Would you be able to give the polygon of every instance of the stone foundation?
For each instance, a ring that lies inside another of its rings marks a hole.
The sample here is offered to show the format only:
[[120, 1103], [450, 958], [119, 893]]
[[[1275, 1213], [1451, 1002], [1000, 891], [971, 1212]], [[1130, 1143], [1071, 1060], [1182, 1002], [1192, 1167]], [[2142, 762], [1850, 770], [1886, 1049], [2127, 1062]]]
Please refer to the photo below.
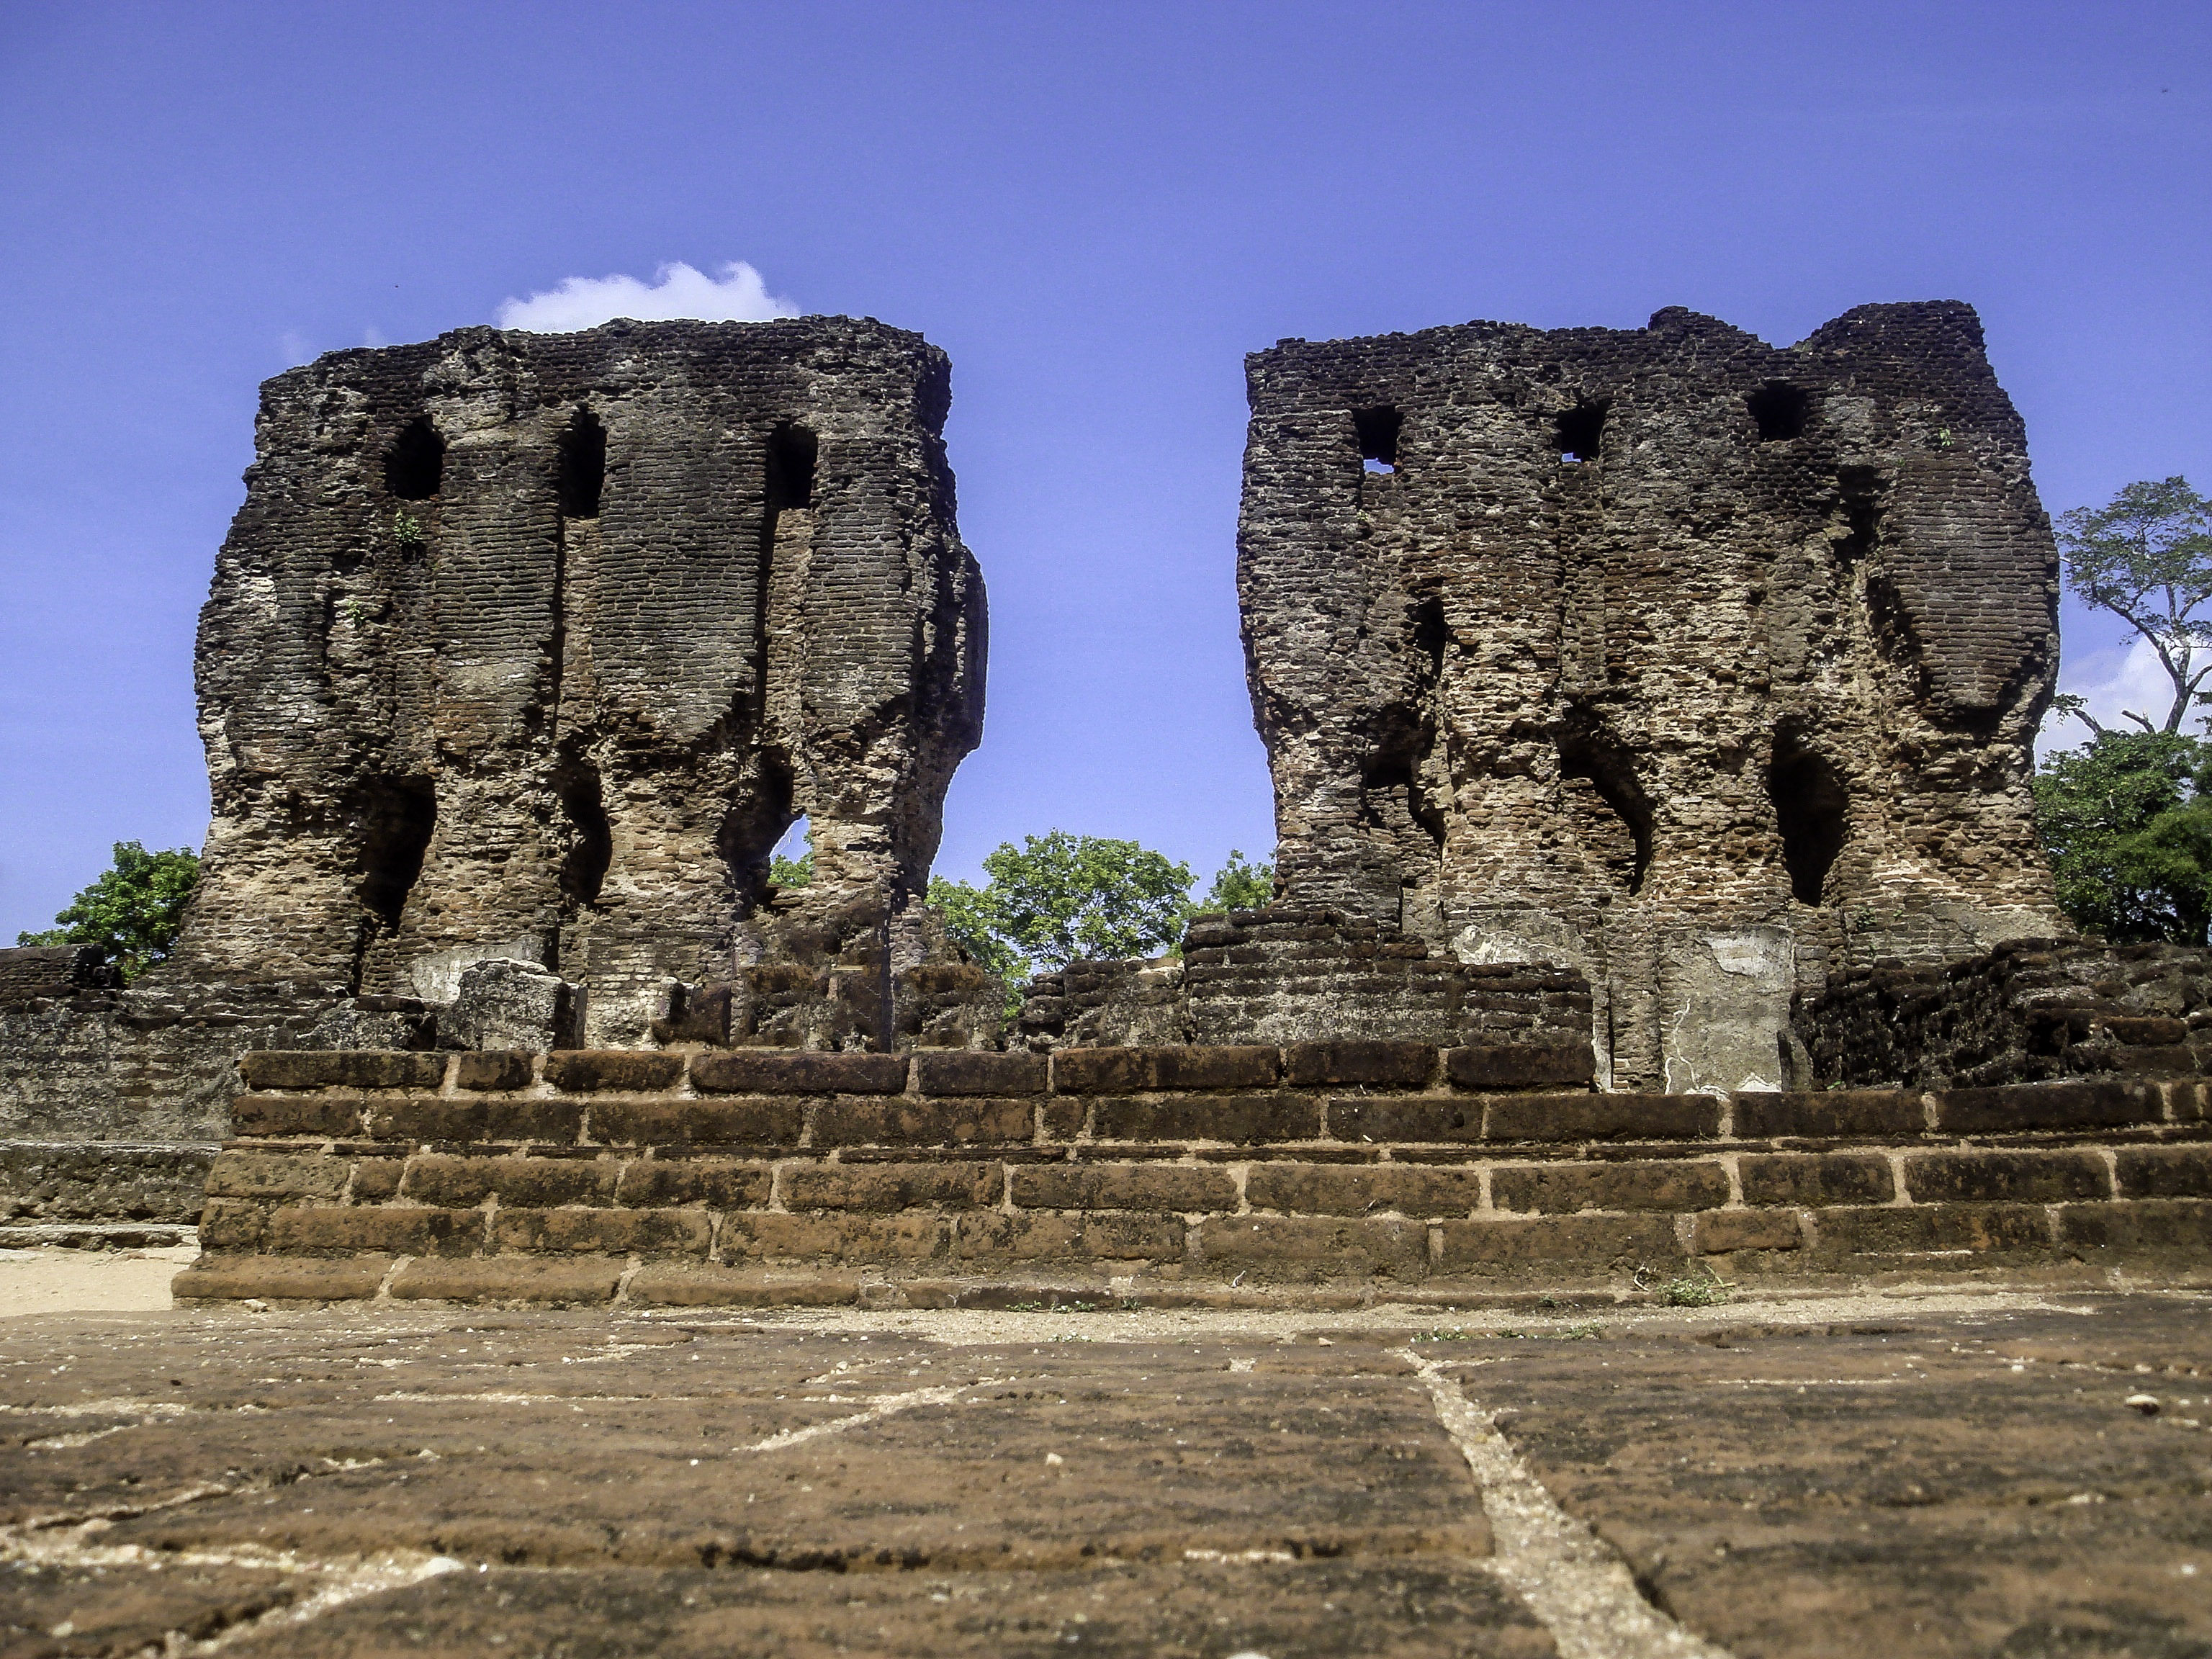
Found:
[[1018, 1054], [290, 1053], [249, 1056], [234, 1139], [210, 1172], [202, 1260], [177, 1281], [185, 1300], [401, 1298], [687, 1305], [854, 1303], [929, 1307], [1021, 1298], [1179, 1305], [1278, 1300], [1443, 1302], [1522, 1289], [1650, 1290], [1681, 1276], [1823, 1280], [2023, 1270], [2094, 1276], [2139, 1261], [2186, 1273], [2212, 1261], [2212, 1085], [2184, 1074], [1989, 1089], [1838, 1091], [1712, 1097], [1593, 1093], [1585, 1049], [1570, 1093], [1555, 1050], [1365, 1041], [1258, 1047], [1097, 1048]]

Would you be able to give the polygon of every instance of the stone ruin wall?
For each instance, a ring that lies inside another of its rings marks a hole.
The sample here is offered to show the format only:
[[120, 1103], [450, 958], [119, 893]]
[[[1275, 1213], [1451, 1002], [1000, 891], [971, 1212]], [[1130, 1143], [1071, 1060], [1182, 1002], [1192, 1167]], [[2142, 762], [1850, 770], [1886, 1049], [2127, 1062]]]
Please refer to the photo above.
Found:
[[1733, 1089], [1780, 1084], [1790, 1004], [1841, 971], [1885, 959], [1932, 966], [2014, 937], [2065, 932], [2031, 823], [2032, 742], [2057, 671], [2057, 556], [2029, 477], [2021, 422], [1990, 369], [1971, 308], [1935, 302], [1859, 307], [1786, 349], [1677, 307], [1639, 330], [1541, 330], [1487, 323], [1324, 344], [1288, 340], [1253, 357], [1238, 574], [1249, 684], [1276, 789], [1281, 896], [1371, 919], [1468, 962], [1535, 961], [1581, 969], [1591, 979], [1601, 1077], [1617, 1088]]
[[[332, 354], [264, 386], [246, 499], [220, 553], [197, 645], [200, 713], [215, 805], [201, 884], [173, 958], [124, 993], [80, 965], [22, 963], [0, 994], [0, 1132], [46, 1139], [214, 1140], [225, 1133], [237, 1053], [251, 1048], [646, 1043], [696, 1018], [697, 986], [738, 987], [738, 1002], [799, 1001], [806, 1017], [746, 1036], [849, 1048], [892, 1041], [886, 1017], [962, 1042], [981, 997], [921, 906], [951, 770], [981, 736], [987, 624], [981, 575], [959, 538], [941, 431], [951, 398], [948, 360], [919, 337], [866, 320], [813, 318], [763, 325], [617, 323], [563, 337], [465, 329], [423, 344]], [[770, 849], [800, 816], [811, 827], [815, 880], [781, 892], [766, 879]]]

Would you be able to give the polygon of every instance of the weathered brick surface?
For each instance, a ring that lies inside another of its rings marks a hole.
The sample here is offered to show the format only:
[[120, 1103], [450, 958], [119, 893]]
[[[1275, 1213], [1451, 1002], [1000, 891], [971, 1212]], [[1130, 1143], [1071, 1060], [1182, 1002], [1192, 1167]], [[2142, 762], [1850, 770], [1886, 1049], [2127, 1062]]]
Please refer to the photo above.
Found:
[[2064, 1083], [2014, 1088], [1980, 1088], [1943, 1091], [1934, 1097], [1936, 1127], [1944, 1133], [1955, 1134], [2013, 1132], [2033, 1129], [2081, 1129], [2156, 1121], [2163, 1116], [2163, 1100], [2155, 1087], [2133, 1083]]
[[1327, 1109], [1328, 1132], [1336, 1139], [1357, 1142], [1472, 1142], [1482, 1139], [1487, 1103], [1481, 1097], [1412, 1097], [1370, 1096], [1332, 1097]]
[[814, 1164], [788, 1169], [783, 1178], [783, 1201], [789, 1210], [830, 1209], [894, 1211], [919, 1208], [969, 1209], [998, 1203], [1004, 1192], [1004, 1167], [994, 1162], [954, 1163], [874, 1163], [864, 1164]]
[[427, 1155], [409, 1161], [400, 1191], [405, 1198], [428, 1205], [465, 1209], [480, 1204], [488, 1196], [495, 1195], [501, 1207], [545, 1207], [566, 1205], [604, 1205], [612, 1201], [619, 1166], [611, 1160], [507, 1157], [482, 1158]]
[[1498, 1210], [1569, 1214], [1579, 1211], [1692, 1211], [1717, 1207], [1729, 1200], [1729, 1183], [1725, 1171], [1714, 1163], [1686, 1160], [1500, 1168], [1492, 1176], [1492, 1200]]
[[465, 1053], [458, 1057], [454, 1077], [458, 1088], [474, 1091], [507, 1091], [527, 1087], [533, 1081], [534, 1057], [527, 1052], [510, 1050], [486, 1050]]
[[441, 1083], [448, 1060], [445, 1054], [353, 1050], [252, 1052], [241, 1056], [239, 1064], [240, 1079], [249, 1090], [307, 1090], [336, 1087], [359, 1089], [434, 1089]]
[[1012, 1203], [1024, 1209], [1149, 1211], [1178, 1213], [1234, 1210], [1237, 1204], [1237, 1185], [1229, 1172], [1217, 1167], [1142, 1164], [1060, 1164], [1017, 1167], [1010, 1173]]
[[718, 1097], [692, 1101], [592, 1102], [590, 1124], [592, 1139], [606, 1145], [697, 1145], [793, 1146], [799, 1140], [804, 1123], [804, 1106], [795, 1099], [774, 1097], [744, 1099]]
[[1857, 1258], [1947, 1258], [1960, 1252], [1979, 1255], [2044, 1255], [2051, 1247], [2048, 1212], [2038, 1205], [1953, 1203], [1909, 1207], [1841, 1208], [1822, 1211], [1814, 1217], [1820, 1255], [1846, 1268]]
[[624, 1270], [623, 1264], [591, 1259], [553, 1261], [508, 1257], [471, 1260], [421, 1260], [409, 1262], [395, 1275], [389, 1291], [396, 1298], [422, 1298], [471, 1302], [523, 1302], [580, 1305], [599, 1304], [611, 1300]]
[[907, 1055], [892, 1054], [787, 1053], [765, 1048], [695, 1055], [690, 1066], [693, 1085], [702, 1091], [743, 1094], [864, 1094], [902, 1092], [909, 1068]]
[[1148, 1048], [1118, 1047], [1063, 1048], [1053, 1055], [1053, 1087], [1060, 1093], [1108, 1094], [1162, 1090], [1243, 1090], [1271, 1088], [1282, 1079], [1282, 1051], [1272, 1047], [1178, 1045]]
[[1133, 1213], [1066, 1215], [1053, 1213], [994, 1214], [987, 1212], [959, 1218], [956, 1255], [959, 1263], [981, 1267], [1000, 1262], [1112, 1262], [1166, 1263], [1180, 1261], [1187, 1253], [1186, 1224], [1176, 1217]]
[[807, 1307], [848, 1305], [857, 1300], [861, 1290], [858, 1278], [826, 1273], [810, 1273], [803, 1277], [764, 1278], [760, 1271], [702, 1262], [653, 1261], [641, 1267], [626, 1287], [627, 1299], [647, 1306], [690, 1307], [707, 1306]]
[[577, 1208], [500, 1211], [492, 1215], [491, 1242], [498, 1250], [532, 1253], [587, 1253], [621, 1255], [631, 1254], [705, 1255], [712, 1236], [708, 1216], [693, 1209]]
[[304, 1137], [329, 1138], [360, 1133], [365, 1098], [352, 1095], [288, 1096], [283, 1095], [246, 1095], [235, 1101], [232, 1115], [234, 1133], [241, 1137]]
[[343, 1258], [205, 1255], [173, 1280], [172, 1294], [181, 1302], [246, 1299], [324, 1301], [358, 1299], [375, 1295], [393, 1265], [393, 1257], [358, 1255]]
[[719, 1158], [685, 1157], [631, 1161], [623, 1167], [615, 1200], [623, 1205], [649, 1208], [692, 1206], [726, 1210], [765, 1206], [771, 1191], [773, 1171], [768, 1164]]
[[651, 1092], [669, 1089], [683, 1077], [685, 1065], [681, 1055], [620, 1050], [583, 1050], [550, 1053], [544, 1060], [544, 1079], [559, 1091], [580, 1093], [604, 1091]]
[[1293, 1086], [1308, 1087], [1326, 1085], [1371, 1085], [1405, 1088], [1421, 1088], [1437, 1074], [1437, 1050], [1432, 1044], [1397, 1041], [1348, 1038], [1291, 1044], [1284, 1050], [1285, 1078]]
[[1462, 1216], [1474, 1211], [1480, 1203], [1480, 1173], [1474, 1169], [1395, 1165], [1376, 1166], [1334, 1166], [1270, 1162], [1254, 1166], [1246, 1180], [1246, 1200], [1255, 1208], [1318, 1215], [1362, 1215], [1387, 1211], [1413, 1217]]
[[2060, 1237], [2066, 1245], [2078, 1249], [2122, 1252], [2187, 1251], [2198, 1259], [2212, 1246], [2212, 1203], [2166, 1200], [2145, 1200], [2130, 1203], [2093, 1203], [2067, 1206], [2057, 1212]]
[[1695, 1249], [1700, 1255], [1725, 1254], [1745, 1250], [1785, 1251], [1798, 1249], [1802, 1243], [1798, 1221], [1794, 1214], [1776, 1211], [1724, 1210], [1698, 1214], [1695, 1223]]
[[2027, 1152], [1969, 1152], [1913, 1153], [1905, 1159], [1906, 1189], [1917, 1203], [1940, 1203], [1954, 1200], [2056, 1203], [2106, 1198], [2111, 1194], [2110, 1177], [2102, 1155], [2090, 1152], [2055, 1150]]
[[1445, 1050], [1443, 1056], [1446, 1078], [1457, 1087], [1477, 1090], [1501, 1090], [1589, 1084], [1595, 1074], [1596, 1055], [1587, 1040], [1571, 1042], [1492, 1044], [1458, 1047]]
[[410, 1206], [356, 1206], [341, 1208], [284, 1207], [270, 1215], [265, 1234], [268, 1249], [278, 1254], [453, 1255], [473, 1254], [484, 1242], [484, 1213], [477, 1211]]
[[1814, 1137], [1883, 1138], [1919, 1135], [1926, 1128], [1927, 1108], [1917, 1091], [1883, 1090], [1838, 1090], [1820, 1091], [1739, 1094], [1733, 1100], [1734, 1133], [1740, 1138]]
[[1684, 1255], [1671, 1220], [1654, 1216], [1589, 1215], [1489, 1218], [1444, 1222], [1440, 1228], [1439, 1271], [1477, 1277], [1540, 1273], [1618, 1273], [1644, 1267], [1662, 1267]]
[[1711, 1097], [1691, 1095], [1582, 1094], [1499, 1097], [1490, 1102], [1486, 1120], [1486, 1138], [1493, 1140], [1582, 1140], [1687, 1139], [1715, 1136], [1719, 1133], [1721, 1103]]
[[1121, 1140], [1202, 1140], [1241, 1143], [1310, 1139], [1321, 1134], [1320, 1103], [1310, 1096], [1284, 1093], [1176, 1096], [1150, 1098], [1099, 1097], [1092, 1105], [1093, 1130], [1098, 1139]]
[[1343, 1219], [1280, 1216], [1238, 1216], [1209, 1219], [1200, 1225], [1198, 1249], [1201, 1260], [1216, 1272], [1226, 1274], [1246, 1273], [1257, 1279], [1377, 1277], [1417, 1281], [1427, 1272], [1426, 1229], [1416, 1222], [1382, 1218]]
[[1030, 1141], [1034, 1139], [1036, 1107], [1027, 1099], [965, 1099], [918, 1101], [896, 1097], [839, 1097], [820, 1104], [814, 1115], [815, 1144], [821, 1146], [869, 1145], [951, 1146]]
[[2125, 1197], [2212, 1199], [2212, 1145], [2200, 1144], [2151, 1147], [2123, 1147], [2115, 1155], [2118, 1193]]
[[1808, 1207], [1887, 1203], [1896, 1195], [1893, 1173], [1887, 1159], [1877, 1157], [1832, 1153], [1811, 1154], [1744, 1155], [1737, 1164], [1743, 1202], [1748, 1205]]
[[210, 1196], [269, 1200], [295, 1199], [335, 1199], [345, 1190], [351, 1167], [343, 1162], [307, 1154], [261, 1154], [232, 1152], [220, 1156], [210, 1169], [206, 1190]]
[[951, 1253], [951, 1218], [921, 1211], [880, 1217], [837, 1213], [794, 1214], [749, 1212], [732, 1215], [725, 1222], [720, 1239], [720, 1251], [731, 1260], [804, 1261], [833, 1263], [909, 1265], [940, 1260]]
[[1250, 693], [1275, 785], [1279, 880], [1286, 903], [1330, 907], [1497, 967], [1544, 961], [1588, 971], [1613, 1086], [1741, 1089], [1752, 1075], [1776, 1084], [1792, 992], [1836, 969], [1893, 957], [1938, 963], [2060, 921], [2032, 823], [2033, 741], [2057, 667], [2058, 558], [2027, 473], [2023, 425], [1989, 368], [1978, 319], [1962, 304], [1862, 306], [1785, 349], [1677, 307], [1637, 329], [1536, 329], [1486, 321], [1363, 339], [1284, 342], [1247, 360], [1251, 409], [1238, 536], [1238, 589]]
[[369, 1132], [376, 1139], [422, 1142], [531, 1141], [568, 1146], [579, 1138], [585, 1108], [580, 1102], [500, 1096], [446, 1098], [422, 1097], [375, 1103], [370, 1114]]
[[918, 1050], [912, 1056], [913, 1078], [916, 1091], [927, 1096], [999, 1096], [1036, 1093], [1045, 1089], [1048, 1075], [1048, 1060], [1045, 1055], [1030, 1054]]

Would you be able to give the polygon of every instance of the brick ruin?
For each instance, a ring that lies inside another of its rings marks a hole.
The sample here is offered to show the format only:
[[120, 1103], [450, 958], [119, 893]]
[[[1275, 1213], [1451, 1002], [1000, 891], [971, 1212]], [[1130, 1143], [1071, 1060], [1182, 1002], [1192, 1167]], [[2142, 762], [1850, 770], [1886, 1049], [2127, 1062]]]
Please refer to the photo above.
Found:
[[[921, 904], [947, 780], [981, 732], [982, 583], [953, 526], [942, 354], [873, 322], [615, 325], [562, 337], [467, 330], [422, 346], [340, 354], [270, 383], [257, 461], [201, 627], [201, 696], [216, 808], [203, 884], [175, 959], [126, 992], [86, 951], [0, 951], [0, 1133], [15, 1233], [200, 1221], [204, 1255], [181, 1297], [939, 1306], [1008, 1297], [1218, 1305], [1268, 1299], [1438, 1301], [1571, 1281], [1632, 1294], [1666, 1275], [2197, 1273], [2212, 1238], [2212, 957], [2173, 947], [2110, 948], [2066, 932], [2032, 830], [2029, 746], [2056, 671], [2056, 560], [2011, 410], [1962, 305], [1867, 307], [1784, 350], [1680, 310], [1635, 331], [1469, 326], [1257, 354], [1238, 564], [1249, 682], [1278, 797], [1278, 901], [1194, 921], [1175, 960], [1073, 963], [1030, 985], [1017, 1022]], [[769, 852], [799, 816], [811, 824], [816, 878], [795, 891], [767, 880]]]
[[1784, 349], [1684, 309], [1662, 310], [1644, 330], [1543, 330], [1486, 323], [1322, 344], [1291, 340], [1253, 356], [1238, 568], [1249, 683], [1274, 780], [1283, 896], [1375, 921], [1468, 963], [1533, 961], [1583, 970], [1591, 981], [1601, 1078], [1616, 1088], [1725, 1091], [1785, 1083], [1791, 999], [1880, 960], [1935, 966], [2011, 939], [2064, 933], [2030, 815], [2031, 744], [2057, 672], [2058, 558], [2028, 476], [2022, 423], [1990, 370], [1969, 307], [1937, 303], [1861, 307]]
[[[993, 1041], [995, 990], [945, 945], [921, 905], [951, 773], [981, 736], [987, 624], [981, 575], [958, 536], [941, 431], [951, 398], [948, 360], [919, 337], [870, 321], [813, 318], [763, 325], [621, 322], [562, 337], [465, 329], [422, 344], [331, 354], [264, 386], [246, 499], [219, 555], [197, 647], [198, 692], [214, 805], [201, 883], [173, 957], [126, 994], [74, 958], [0, 967], [0, 1132], [58, 1141], [125, 1134], [185, 1143], [223, 1135], [239, 1052], [249, 1048], [643, 1044], [719, 1017], [723, 1032], [833, 1047], [925, 1041]], [[767, 879], [770, 851], [800, 817], [811, 830], [812, 883], [781, 891]]]

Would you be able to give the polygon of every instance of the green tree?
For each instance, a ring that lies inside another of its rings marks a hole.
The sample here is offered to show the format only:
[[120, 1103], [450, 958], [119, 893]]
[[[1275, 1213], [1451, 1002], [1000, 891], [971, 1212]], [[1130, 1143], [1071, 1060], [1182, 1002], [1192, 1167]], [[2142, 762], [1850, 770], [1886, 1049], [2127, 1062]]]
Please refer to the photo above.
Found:
[[57, 928], [17, 935], [19, 945], [84, 945], [96, 946], [119, 969], [126, 983], [169, 954], [182, 923], [185, 905], [200, 874], [199, 855], [188, 848], [149, 853], [136, 841], [112, 844], [112, 866], [57, 915]]
[[1228, 858], [1196, 906], [1195, 911], [1212, 912], [1256, 908], [1272, 902], [1273, 898], [1273, 870], [1271, 863], [1248, 860], [1239, 849], [1231, 849]]
[[2077, 926], [2100, 930], [2115, 943], [2168, 940], [2203, 946], [2212, 922], [2212, 744], [2172, 731], [2100, 732], [2087, 745], [2047, 757], [2033, 784], [2038, 828], [2053, 866], [2060, 905]]
[[1054, 831], [1025, 838], [1022, 847], [1003, 842], [982, 861], [989, 879], [983, 889], [941, 878], [932, 882], [928, 900], [945, 919], [948, 930], [988, 969], [1008, 978], [1063, 966], [1072, 960], [1144, 957], [1172, 942], [1180, 933], [1193, 877], [1188, 866], [1130, 842]]
[[[2151, 644], [2172, 684], [2172, 698], [2160, 725], [2142, 712], [2124, 710], [2124, 716], [2148, 732], [2177, 732], [2191, 706], [2212, 701], [2201, 689], [2212, 670], [2212, 620], [2197, 614], [2212, 597], [2212, 507], [2179, 477], [2130, 483], [2102, 508], [2075, 508], [2057, 520], [2058, 542], [2066, 556], [2068, 584], [2077, 597], [2119, 617]], [[2066, 694], [2054, 700], [2054, 708], [2082, 720], [2097, 735], [2106, 730], [2087, 713], [2081, 697]]]

